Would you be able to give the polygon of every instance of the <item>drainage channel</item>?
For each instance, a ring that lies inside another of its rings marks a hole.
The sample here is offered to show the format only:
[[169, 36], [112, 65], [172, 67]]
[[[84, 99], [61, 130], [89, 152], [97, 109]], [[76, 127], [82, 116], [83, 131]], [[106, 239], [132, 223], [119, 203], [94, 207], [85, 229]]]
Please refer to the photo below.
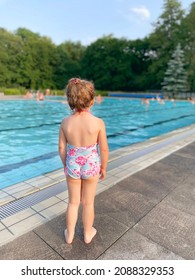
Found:
[[65, 189], [65, 185], [60, 184], [58, 185], [52, 186], [45, 189], [32, 194], [26, 196], [12, 202], [6, 204], [0, 207], [0, 220], [1, 220], [19, 212], [28, 208], [34, 205], [60, 193], [64, 191]]
[[[2, 206], [0, 206], [0, 220], [1, 220], [19, 212], [33, 206], [34, 205], [41, 202], [66, 190], [66, 183], [52, 186], [45, 189], [29, 195], [14, 201], [6, 204]], [[129, 155], [124, 156], [111, 162], [109, 162], [107, 170], [110, 171], [115, 168], [133, 160], [143, 156], [167, 146], [167, 145], [172, 144], [178, 141], [183, 140], [187, 137], [193, 134], [195, 134], [195, 129], [192, 129], [192, 130], [182, 133], [179, 135], [174, 136], [159, 143], [152, 145], [151, 147], [145, 148], [139, 151], [137, 151]]]

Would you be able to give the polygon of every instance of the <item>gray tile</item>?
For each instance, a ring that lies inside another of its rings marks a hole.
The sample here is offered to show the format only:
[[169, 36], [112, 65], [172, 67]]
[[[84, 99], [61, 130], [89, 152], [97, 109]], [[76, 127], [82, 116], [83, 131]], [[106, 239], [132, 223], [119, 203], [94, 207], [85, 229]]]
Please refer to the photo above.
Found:
[[135, 192], [120, 188], [121, 187], [117, 185], [113, 187], [102, 193], [100, 193], [95, 201], [95, 212], [99, 214], [106, 214], [124, 224], [130, 227], [132, 226], [151, 210], [155, 206], [155, 202], [140, 193]]
[[144, 236], [133, 230], [129, 230], [115, 243], [104, 253], [97, 259], [106, 260], [175, 260], [184, 259], [163, 247], [154, 242], [150, 240]]
[[37, 226], [38, 226], [43, 223], [46, 222], [46, 218], [45, 220], [44, 217], [38, 214], [35, 214], [23, 220], [21, 220], [15, 224], [9, 227], [10, 231], [15, 235], [17, 236], [25, 233], [31, 230]]
[[0, 190], [0, 199], [5, 197], [9, 195], [8, 194]]
[[3, 260], [58, 260], [63, 259], [54, 251], [42, 240], [34, 233], [30, 232], [26, 234], [21, 236], [5, 245], [1, 247], [0, 248], [0, 259]]
[[[149, 185], [160, 186], [168, 190], [173, 190], [176, 186], [184, 181], [186, 177], [186, 174], [180, 171], [177, 166], [170, 166], [165, 162], [166, 158], [152, 165], [138, 173], [132, 176], [135, 178], [139, 178], [144, 182]], [[172, 156], [172, 155], [168, 157], [168, 158]]]
[[186, 175], [189, 174], [194, 173], [195, 175], [195, 159], [188, 158], [175, 154], [173, 154], [169, 156], [161, 161], [164, 165], [165, 164], [171, 168], [176, 168], [178, 172], [179, 172]]
[[48, 219], [51, 219], [57, 216], [58, 215], [62, 214], [66, 209], [67, 207], [67, 203], [65, 201], [61, 201], [57, 203], [56, 204], [49, 207], [40, 212], [41, 215]]
[[32, 186], [30, 186], [30, 185], [23, 182], [17, 184], [15, 184], [10, 187], [7, 187], [6, 190], [7, 193], [11, 194], [27, 189]]
[[24, 196], [28, 195], [37, 191], [38, 189], [34, 187], [31, 187], [27, 188], [18, 192], [15, 192], [11, 195], [15, 198], [18, 199]]
[[162, 246], [167, 248], [171, 251], [181, 256], [186, 259], [195, 259], [195, 217], [172, 207], [167, 203], [162, 202], [158, 205], [134, 227], [135, 230]]
[[36, 204], [31, 207], [33, 209], [38, 212], [43, 211], [41, 210], [47, 209], [47, 208], [52, 206], [53, 205], [57, 204], [60, 200], [61, 199], [57, 199], [59, 198], [52, 196], [54, 197], [51, 197]]
[[[182, 185], [178, 187], [166, 197], [164, 201], [171, 206], [185, 212], [195, 216], [195, 186], [193, 182], [193, 184], [189, 184], [192, 183], [188, 180], [185, 181]], [[193, 180], [194, 183], [194, 176], [192, 176], [191, 181]]]
[[143, 170], [123, 180], [118, 183], [118, 190], [125, 190], [130, 192], [134, 192], [142, 194], [150, 200], [156, 203], [160, 201], [171, 191], [179, 185], [183, 184], [186, 178], [186, 174], [182, 174], [181, 172], [178, 172], [176, 168], [168, 166], [159, 162], [158, 162]]
[[193, 143], [189, 145], [176, 152], [175, 154], [181, 156], [188, 158], [195, 159], [195, 143]]
[[5, 195], [5, 196], [0, 198], [0, 206], [1, 206], [7, 203], [15, 200], [15, 198], [14, 197], [9, 195]]
[[0, 231], [4, 229], [5, 229], [5, 227], [0, 221]]
[[97, 214], [95, 220], [95, 226], [98, 230], [97, 234], [91, 244], [87, 245], [83, 243], [83, 231], [82, 226], [80, 220], [78, 223], [76, 229], [75, 237], [71, 246], [65, 243], [64, 237], [65, 219], [64, 214], [58, 217], [34, 230], [36, 233], [42, 239], [52, 248], [65, 259], [71, 260], [76, 259], [95, 259], [101, 254], [125, 232], [128, 228], [124, 225], [109, 217], [105, 215]]
[[23, 220], [29, 217], [34, 215], [35, 214], [37, 213], [33, 210], [28, 208], [28, 209], [23, 210], [5, 218], [1, 220], [5, 226], [9, 227], [14, 224], [18, 223]]
[[144, 176], [141, 175], [143, 174], [139, 174], [136, 176], [131, 176], [131, 178], [128, 178], [118, 183], [118, 187], [117, 185], [118, 190], [122, 191], [133, 192], [141, 194], [149, 199], [149, 200], [154, 202], [155, 203], [159, 202], [161, 200], [166, 196], [169, 191], [167, 188], [167, 186], [162, 185], [160, 181], [157, 185], [153, 182], [152, 182], [154, 178], [150, 178], [151, 184], [149, 181], [149, 177], [148, 180], [144, 181]]
[[5, 244], [14, 238], [14, 235], [6, 228], [5, 228], [1, 230], [0, 233], [0, 245], [1, 247], [4, 243]]

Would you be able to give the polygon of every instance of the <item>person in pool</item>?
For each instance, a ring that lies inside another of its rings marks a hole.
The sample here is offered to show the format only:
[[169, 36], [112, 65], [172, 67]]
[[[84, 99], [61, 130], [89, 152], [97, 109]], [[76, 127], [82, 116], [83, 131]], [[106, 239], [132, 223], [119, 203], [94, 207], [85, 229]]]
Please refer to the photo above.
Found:
[[64, 232], [66, 242], [70, 245], [73, 241], [80, 203], [82, 203], [82, 218], [84, 230], [84, 241], [87, 245], [91, 242], [97, 231], [93, 226], [94, 220], [94, 203], [96, 188], [99, 179], [105, 179], [109, 152], [106, 133], [106, 129], [103, 120], [92, 115], [90, 108], [94, 105], [95, 95], [95, 91], [93, 83], [88, 81], [76, 78], [73, 78], [68, 81], [66, 88], [67, 100], [72, 113], [69, 117], [63, 119], [60, 127], [59, 138], [59, 152], [62, 163], [63, 163], [68, 187], [69, 200], [66, 215], [66, 228]]

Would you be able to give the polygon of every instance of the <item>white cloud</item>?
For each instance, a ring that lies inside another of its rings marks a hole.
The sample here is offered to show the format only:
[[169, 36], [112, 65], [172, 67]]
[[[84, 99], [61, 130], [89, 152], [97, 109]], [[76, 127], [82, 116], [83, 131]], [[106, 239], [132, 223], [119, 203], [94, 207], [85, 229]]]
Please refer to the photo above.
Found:
[[132, 10], [130, 11], [137, 15], [141, 17], [142, 20], [146, 20], [150, 18], [150, 13], [149, 9], [148, 9], [144, 6], [141, 6], [133, 8], [129, 9]]

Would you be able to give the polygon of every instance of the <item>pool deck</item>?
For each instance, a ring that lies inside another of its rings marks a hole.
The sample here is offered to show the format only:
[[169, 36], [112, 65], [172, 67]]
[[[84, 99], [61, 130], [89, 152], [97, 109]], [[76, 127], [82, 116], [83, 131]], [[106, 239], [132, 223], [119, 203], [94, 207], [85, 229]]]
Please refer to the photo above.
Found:
[[[4, 207], [8, 207], [5, 213], [6, 217], [2, 218], [0, 222], [0, 259], [5, 260], [27, 259], [46, 260], [101, 259], [99, 260], [117, 259], [121, 260], [126, 259], [138, 260], [143, 259], [165, 259], [170, 260], [195, 259], [195, 188], [194, 184], [195, 164], [195, 125], [169, 133], [149, 140], [142, 143], [129, 146], [110, 153], [107, 177], [104, 181], [98, 182], [97, 194], [95, 204], [95, 225], [98, 232], [91, 245], [85, 245], [83, 241], [81, 217], [81, 210], [79, 214], [75, 237], [72, 245], [67, 245], [64, 240], [63, 232], [65, 227], [65, 213], [67, 205], [68, 195], [65, 181], [63, 177], [63, 170], [59, 170], [34, 179], [36, 189], [24, 194], [22, 188], [20, 193], [7, 193], [7, 198], [0, 196], [2, 204], [0, 208], [0, 213], [3, 212]], [[44, 197], [37, 204], [34, 196]], [[53, 176], [51, 184], [43, 181]], [[9, 210], [14, 203], [18, 203], [15, 209]], [[17, 206], [23, 204], [23, 211]], [[13, 200], [9, 201], [9, 196], [13, 196]], [[27, 203], [27, 198], [33, 198]], [[3, 192], [7, 192], [7, 187]]]

